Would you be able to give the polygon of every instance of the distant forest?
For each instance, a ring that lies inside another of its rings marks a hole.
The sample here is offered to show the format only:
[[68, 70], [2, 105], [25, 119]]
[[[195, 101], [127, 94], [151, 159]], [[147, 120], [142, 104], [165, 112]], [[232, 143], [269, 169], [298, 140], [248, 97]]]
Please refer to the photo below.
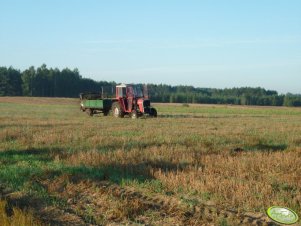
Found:
[[[116, 82], [98, 81], [82, 77], [77, 69], [71, 70], [67, 68], [61, 70], [49, 68], [44, 63], [41, 67], [35, 68], [33, 66], [23, 71], [18, 70], [11, 67], [0, 67], [0, 96], [24, 96], [47, 97], [78, 97], [80, 92], [101, 92], [102, 89], [112, 94], [113, 93]], [[226, 104], [245, 105], [283, 106], [301, 106], [301, 95], [288, 93], [285, 95], [279, 95], [276, 91], [270, 90], [266, 90], [262, 88], [252, 88], [248, 87], [224, 89], [202, 88], [198, 88], [191, 86], [173, 86], [161, 84], [147, 84], [150, 96], [153, 102], [186, 103]]]

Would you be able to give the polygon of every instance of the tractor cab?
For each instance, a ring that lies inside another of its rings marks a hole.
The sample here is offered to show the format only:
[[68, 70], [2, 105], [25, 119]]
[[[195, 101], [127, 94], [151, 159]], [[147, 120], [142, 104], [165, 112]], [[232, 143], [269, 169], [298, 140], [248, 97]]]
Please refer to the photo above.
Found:
[[121, 84], [116, 86], [116, 96], [117, 102], [113, 104], [115, 106], [112, 106], [113, 114], [116, 117], [122, 117], [127, 114], [128, 114], [133, 118], [135, 118], [144, 114], [148, 114], [152, 116], [156, 117], [157, 115], [156, 109], [150, 107], [150, 101], [148, 98], [147, 90], [146, 86], [142, 88], [142, 85], [132, 84]]
[[141, 85], [126, 84], [116, 85], [116, 97], [119, 98], [135, 97], [144, 98], [144, 94], [143, 89]]

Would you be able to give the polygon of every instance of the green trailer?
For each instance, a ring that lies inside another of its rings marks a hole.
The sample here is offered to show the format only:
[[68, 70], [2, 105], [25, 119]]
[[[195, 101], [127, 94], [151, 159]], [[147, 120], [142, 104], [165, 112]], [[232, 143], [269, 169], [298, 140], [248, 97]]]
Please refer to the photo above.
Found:
[[80, 94], [81, 103], [80, 104], [80, 109], [85, 112], [89, 115], [91, 116], [94, 114], [103, 113], [104, 115], [108, 115], [112, 107], [113, 102], [115, 102], [114, 99], [107, 98], [103, 98], [99, 95], [90, 93], [88, 94]]

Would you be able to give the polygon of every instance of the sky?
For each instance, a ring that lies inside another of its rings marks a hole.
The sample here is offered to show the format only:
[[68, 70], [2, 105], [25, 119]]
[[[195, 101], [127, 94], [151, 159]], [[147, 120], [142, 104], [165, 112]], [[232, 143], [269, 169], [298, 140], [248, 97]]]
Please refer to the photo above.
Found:
[[49, 67], [78, 69], [83, 77], [100, 80], [130, 83], [148, 83], [176, 85], [192, 85], [196, 87], [222, 88], [243, 87], [259, 87], [276, 90], [280, 93], [301, 93], [301, 0], [159, 0], [146, 1], [138, 0], [26, 0], [0, 0], [0, 66], [10, 66], [22, 70], [32, 66], [39, 67], [44, 63]]

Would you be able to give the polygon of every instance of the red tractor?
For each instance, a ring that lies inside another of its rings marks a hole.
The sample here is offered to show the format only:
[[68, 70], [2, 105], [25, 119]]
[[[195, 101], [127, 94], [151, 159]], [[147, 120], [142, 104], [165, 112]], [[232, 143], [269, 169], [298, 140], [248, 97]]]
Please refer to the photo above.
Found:
[[113, 101], [112, 108], [112, 113], [114, 117], [124, 117], [124, 115], [128, 115], [132, 118], [136, 118], [145, 114], [147, 114], [154, 117], [157, 117], [157, 113], [156, 109], [150, 106], [150, 101], [148, 97], [148, 93], [146, 88], [145, 86], [143, 90], [141, 85], [127, 84], [116, 85], [116, 100], [118, 101]]
[[111, 112], [114, 117], [123, 117], [128, 114], [132, 118], [137, 118], [143, 115], [148, 115], [153, 117], [157, 117], [157, 113], [156, 109], [150, 106], [150, 102], [147, 91], [146, 86], [142, 89], [142, 85], [126, 84], [116, 85], [116, 98], [104, 98], [103, 91], [102, 94], [94, 93], [81, 93], [80, 96], [81, 103], [80, 109], [88, 113], [88, 115], [92, 116], [95, 114], [102, 113], [106, 116]]

